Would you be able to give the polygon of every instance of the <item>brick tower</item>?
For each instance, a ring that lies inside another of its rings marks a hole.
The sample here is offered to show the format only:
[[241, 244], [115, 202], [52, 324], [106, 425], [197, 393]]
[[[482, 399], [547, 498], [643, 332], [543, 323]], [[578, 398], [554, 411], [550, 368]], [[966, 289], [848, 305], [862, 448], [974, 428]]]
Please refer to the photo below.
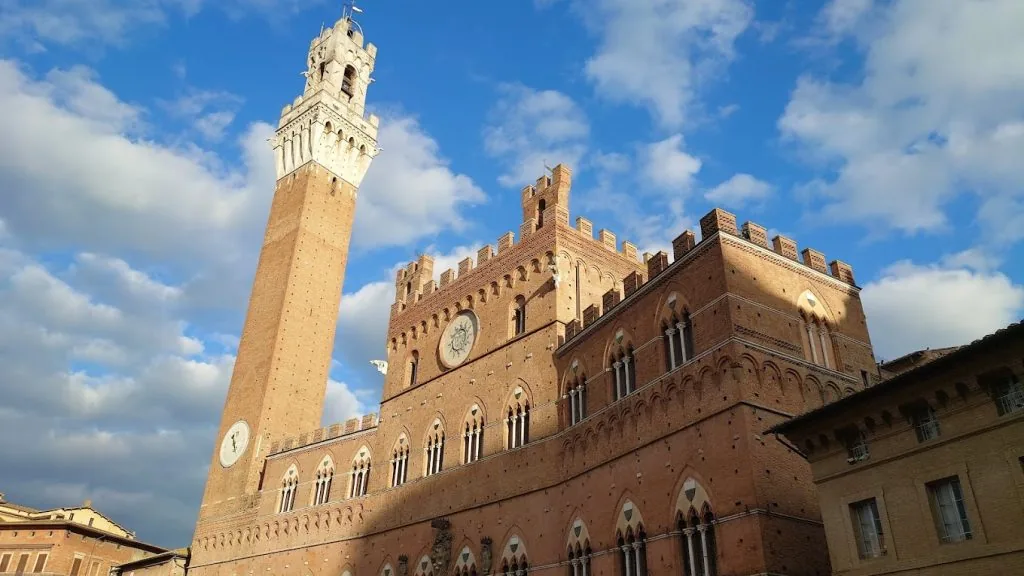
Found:
[[377, 151], [378, 117], [364, 118], [365, 99], [376, 54], [376, 46], [364, 43], [361, 29], [349, 14], [311, 41], [307, 62], [305, 92], [283, 109], [274, 143], [277, 181], [238, 352], [222, 416], [199, 517], [199, 525], [242, 513], [257, 505], [265, 458], [271, 443], [300, 430], [312, 430], [320, 425], [359, 185]]

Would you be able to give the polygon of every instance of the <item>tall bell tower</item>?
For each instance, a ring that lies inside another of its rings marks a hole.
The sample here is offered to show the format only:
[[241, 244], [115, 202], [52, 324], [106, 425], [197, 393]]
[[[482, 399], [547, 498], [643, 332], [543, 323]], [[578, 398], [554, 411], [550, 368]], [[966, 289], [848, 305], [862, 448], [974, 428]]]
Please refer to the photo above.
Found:
[[199, 516], [199, 524], [239, 512], [259, 489], [265, 456], [273, 441], [320, 427], [359, 185], [377, 151], [378, 117], [364, 116], [365, 100], [375, 62], [376, 46], [364, 43], [361, 29], [349, 11], [331, 28], [325, 29], [311, 43], [307, 58], [304, 93], [283, 109], [273, 145], [277, 180], [248, 308]]

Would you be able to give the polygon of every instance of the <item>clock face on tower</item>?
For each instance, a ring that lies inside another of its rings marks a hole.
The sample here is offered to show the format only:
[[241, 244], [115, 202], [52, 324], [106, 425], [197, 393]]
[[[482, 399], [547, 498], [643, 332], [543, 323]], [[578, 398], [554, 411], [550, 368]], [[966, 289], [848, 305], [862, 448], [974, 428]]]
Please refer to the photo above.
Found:
[[439, 347], [439, 353], [442, 363], [449, 368], [453, 368], [461, 364], [467, 359], [478, 336], [478, 319], [472, 311], [467, 310], [461, 312], [449, 323], [441, 337]]
[[220, 450], [220, 462], [222, 466], [226, 468], [232, 466], [241, 456], [244, 452], [249, 441], [250, 430], [248, 424], [243, 420], [239, 420], [230, 427], [223, 438]]

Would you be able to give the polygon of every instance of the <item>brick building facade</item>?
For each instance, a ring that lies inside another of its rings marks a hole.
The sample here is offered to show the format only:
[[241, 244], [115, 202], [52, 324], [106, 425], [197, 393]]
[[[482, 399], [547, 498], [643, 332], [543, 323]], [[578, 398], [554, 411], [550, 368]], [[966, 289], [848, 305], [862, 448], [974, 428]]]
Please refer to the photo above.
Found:
[[81, 506], [44, 510], [38, 510], [6, 501], [0, 493], [0, 573], [13, 575], [30, 574], [73, 576], [106, 576], [110, 569], [120, 564], [164, 553], [165, 549], [135, 539], [134, 535], [91, 507], [89, 500]]
[[927, 361], [906, 369], [907, 359], [900, 359], [901, 373], [885, 382], [776, 426], [771, 432], [781, 434], [808, 458], [817, 487], [834, 573], [846, 576], [897, 574], [933, 575], [1024, 574], [1024, 360], [1024, 323], [1018, 323], [966, 346], [920, 357]]
[[377, 50], [347, 17], [312, 42], [305, 93], [283, 111], [275, 144], [279, 178], [194, 539], [189, 571], [204, 576], [276, 575], [405, 576], [544, 573], [573, 576], [828, 574], [829, 566], [822, 523], [806, 462], [761, 431], [785, 419], [850, 394], [878, 379], [864, 315], [850, 266], [806, 248], [800, 259], [795, 242], [779, 235], [769, 243], [764, 227], [748, 222], [739, 230], [734, 215], [716, 209], [701, 220], [701, 238], [686, 230], [673, 242], [673, 254], [638, 255], [636, 246], [580, 217], [570, 226], [571, 170], [561, 164], [521, 191], [523, 217], [517, 233], [509, 232], [435, 279], [432, 259], [425, 255], [398, 272], [386, 343], [387, 363], [380, 413], [323, 428], [319, 425], [358, 186], [375, 153], [377, 120], [362, 110]]

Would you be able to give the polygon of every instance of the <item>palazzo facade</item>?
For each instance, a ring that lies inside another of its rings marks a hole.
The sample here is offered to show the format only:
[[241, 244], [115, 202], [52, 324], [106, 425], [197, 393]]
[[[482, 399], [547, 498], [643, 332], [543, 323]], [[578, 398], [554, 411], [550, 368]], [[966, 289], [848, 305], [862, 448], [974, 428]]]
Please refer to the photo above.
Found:
[[347, 15], [311, 42], [305, 92], [283, 111], [276, 138], [278, 181], [195, 534], [189, 571], [198, 575], [473, 576], [488, 574], [582, 576], [824, 575], [830, 572], [825, 536], [809, 468], [799, 455], [763, 431], [800, 413], [853, 393], [879, 379], [852, 268], [778, 235], [769, 242], [764, 228], [716, 208], [701, 220], [700, 235], [684, 230], [673, 243], [673, 254], [638, 254], [636, 246], [578, 216], [570, 225], [571, 170], [560, 164], [523, 189], [520, 227], [435, 278], [432, 257], [422, 256], [397, 273], [388, 331], [381, 412], [322, 428], [321, 418], [358, 187], [376, 152], [377, 117], [363, 112], [377, 49]]

